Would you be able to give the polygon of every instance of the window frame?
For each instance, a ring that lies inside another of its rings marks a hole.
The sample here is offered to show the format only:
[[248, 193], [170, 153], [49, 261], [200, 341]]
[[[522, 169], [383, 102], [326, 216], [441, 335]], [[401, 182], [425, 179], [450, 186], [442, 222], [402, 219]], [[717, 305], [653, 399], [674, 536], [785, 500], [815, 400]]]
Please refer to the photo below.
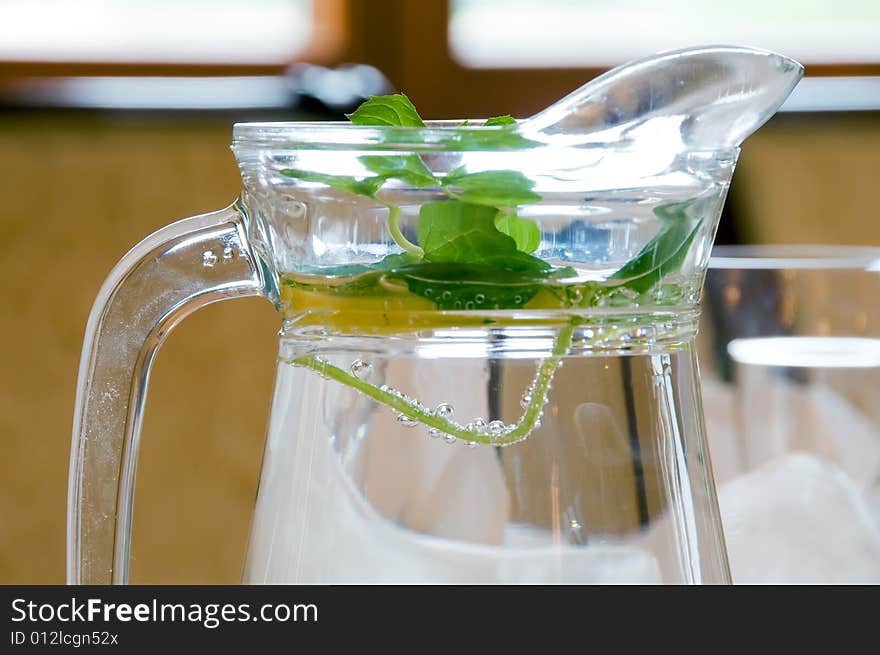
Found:
[[335, 64], [344, 53], [349, 39], [348, 0], [313, 0], [313, 29], [308, 45], [288, 61], [243, 64], [232, 61], [227, 63], [162, 62], [39, 61], [35, 60], [0, 60], [0, 82], [21, 78], [50, 77], [137, 76], [182, 76], [267, 75], [280, 74], [292, 63], [299, 61], [321, 64]]
[[[0, 85], [23, 78], [99, 76], [216, 76], [281, 75], [292, 63], [300, 61], [329, 66], [351, 61], [373, 65], [387, 76], [395, 88], [407, 92], [424, 115], [434, 118], [462, 118], [512, 113], [518, 116], [530, 115], [606, 70], [592, 67], [550, 68], [469, 68], [457, 62], [451, 54], [448, 39], [450, 3], [445, 0], [313, 0], [315, 27], [309, 45], [289, 61], [260, 64], [229, 64], [0, 61]], [[808, 76], [880, 76], [880, 63], [818, 64], [805, 62]]]
[[[357, 31], [352, 33], [352, 51], [360, 60], [378, 67], [388, 76], [397, 88], [405, 90], [424, 114], [439, 118], [460, 118], [513, 113], [523, 117], [541, 109], [550, 101], [560, 97], [608, 69], [591, 67], [551, 68], [467, 68], [453, 59], [448, 43], [450, 3], [446, 0], [433, 0], [415, 3], [404, 0], [351, 0], [352, 26], [357, 26]], [[880, 76], [880, 63], [824, 64], [804, 62], [808, 76]], [[380, 33], [383, 38], [369, 38]], [[407, 56], [417, 52], [421, 56]], [[433, 53], [426, 58], [422, 53]]]

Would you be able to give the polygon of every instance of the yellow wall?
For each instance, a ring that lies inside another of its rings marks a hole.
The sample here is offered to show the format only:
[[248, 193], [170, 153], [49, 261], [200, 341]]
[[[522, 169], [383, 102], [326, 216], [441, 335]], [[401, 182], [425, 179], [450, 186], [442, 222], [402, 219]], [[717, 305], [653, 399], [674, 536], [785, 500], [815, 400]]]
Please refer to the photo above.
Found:
[[[0, 583], [58, 583], [64, 580], [65, 496], [71, 422], [78, 360], [88, 311], [102, 281], [117, 259], [134, 243], [170, 220], [226, 206], [238, 192], [238, 175], [229, 149], [229, 123], [109, 123], [92, 119], [2, 117], [0, 121], [0, 268], [3, 272], [5, 309], [0, 315], [3, 362], [0, 395]], [[145, 419], [136, 506], [132, 577], [135, 582], [238, 582], [255, 488], [271, 387], [278, 320], [270, 304], [254, 299], [209, 306], [183, 323], [171, 336], [156, 360]]]
[[742, 237], [748, 243], [798, 244], [880, 245], [880, 204], [877, 199], [880, 192], [880, 119], [876, 115], [859, 117], [829, 116], [811, 120], [804, 116], [786, 116], [768, 125], [746, 142], [735, 176], [732, 191], [736, 209], [743, 222]]

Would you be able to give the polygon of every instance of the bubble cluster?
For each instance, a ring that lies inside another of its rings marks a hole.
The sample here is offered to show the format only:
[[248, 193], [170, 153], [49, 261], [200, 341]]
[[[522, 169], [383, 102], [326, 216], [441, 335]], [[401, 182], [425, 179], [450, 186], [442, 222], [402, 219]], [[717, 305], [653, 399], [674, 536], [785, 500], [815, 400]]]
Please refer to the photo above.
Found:
[[507, 428], [506, 424], [500, 420], [494, 420], [489, 423], [487, 427], [488, 433], [491, 438], [496, 438], [502, 436]]
[[481, 418], [477, 418], [470, 422], [466, 426], [466, 430], [473, 433], [482, 435], [486, 430], [487, 425], [485, 420]]

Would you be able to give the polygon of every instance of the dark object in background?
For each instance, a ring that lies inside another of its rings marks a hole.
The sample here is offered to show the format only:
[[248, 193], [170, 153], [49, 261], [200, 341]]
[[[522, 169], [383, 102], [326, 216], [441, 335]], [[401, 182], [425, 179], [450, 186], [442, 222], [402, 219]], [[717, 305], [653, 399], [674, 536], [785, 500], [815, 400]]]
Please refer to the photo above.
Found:
[[[791, 334], [791, 326], [784, 323], [785, 310], [782, 305], [787, 301], [780, 270], [748, 270], [749, 284], [743, 284], [744, 271], [735, 269], [712, 269], [711, 262], [704, 285], [703, 308], [711, 326], [715, 361], [720, 379], [726, 382], [733, 382], [732, 360], [726, 346], [735, 338], [782, 336]], [[797, 381], [803, 381], [803, 372], [793, 368], [787, 371], [788, 378]]]
[[23, 78], [0, 84], [0, 110], [56, 110], [117, 111], [154, 114], [219, 112], [235, 120], [340, 120], [370, 96], [390, 92], [391, 84], [379, 70], [371, 66], [356, 64], [346, 64], [334, 69], [306, 64], [292, 66], [284, 75], [269, 76], [139, 77], [67, 77]]
[[299, 110], [344, 120], [344, 114], [353, 112], [361, 103], [372, 95], [382, 95], [392, 92], [392, 86], [383, 73], [372, 66], [361, 64], [344, 64], [334, 69], [308, 64], [297, 64], [288, 69], [286, 76], [298, 100], [296, 105]]

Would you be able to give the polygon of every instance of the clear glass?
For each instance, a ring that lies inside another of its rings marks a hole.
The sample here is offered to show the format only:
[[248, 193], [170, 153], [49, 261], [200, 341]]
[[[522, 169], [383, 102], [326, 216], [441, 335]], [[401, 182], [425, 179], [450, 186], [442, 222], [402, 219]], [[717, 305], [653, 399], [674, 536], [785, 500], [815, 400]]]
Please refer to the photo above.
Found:
[[262, 583], [726, 583], [727, 567], [703, 436], [695, 359], [687, 341], [612, 343], [601, 353], [591, 347], [590, 327], [577, 329], [565, 356], [558, 359], [539, 423], [527, 438], [504, 447], [457, 438], [407, 418], [350, 387], [292, 363], [304, 353], [314, 354], [371, 384], [386, 385], [470, 426], [481, 426], [501, 438], [505, 426], [518, 422], [537, 368], [551, 360], [562, 328], [511, 328], [439, 329], [383, 340], [337, 335], [318, 337], [290, 331], [283, 335], [272, 414], [244, 581]]
[[68, 557], [71, 582], [125, 582], [139, 428], [151, 358], [175, 321], [204, 303], [242, 295], [262, 295], [277, 305], [282, 321], [277, 382], [245, 573], [247, 582], [631, 582], [726, 583], [729, 576], [703, 427], [693, 342], [704, 268], [741, 141], [770, 117], [798, 81], [803, 68], [787, 58], [761, 51], [723, 47], [669, 53], [612, 71], [529, 119], [506, 125], [430, 123], [423, 127], [368, 127], [328, 123], [241, 124], [234, 127], [233, 147], [243, 178], [242, 198], [229, 209], [173, 224], [134, 248], [110, 276], [91, 314], [80, 374], [71, 468]]
[[716, 247], [707, 273], [704, 325], [700, 342], [707, 421], [734, 583], [880, 583], [880, 410], [876, 401], [880, 392], [880, 249], [845, 247]]

